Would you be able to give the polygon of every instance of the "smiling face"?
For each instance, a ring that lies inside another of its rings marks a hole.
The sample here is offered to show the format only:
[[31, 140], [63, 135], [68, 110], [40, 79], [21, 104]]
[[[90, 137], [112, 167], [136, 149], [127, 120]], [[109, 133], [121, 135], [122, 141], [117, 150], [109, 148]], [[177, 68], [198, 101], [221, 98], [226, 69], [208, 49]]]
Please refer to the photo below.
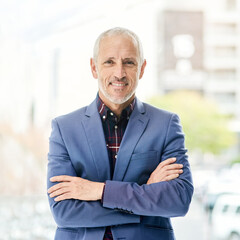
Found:
[[134, 97], [137, 86], [139, 80], [143, 75], [146, 62], [141, 65], [138, 51], [133, 41], [130, 37], [121, 35], [114, 35], [105, 37], [101, 40], [99, 48], [99, 52], [96, 64], [92, 58], [91, 61], [91, 67], [94, 78], [98, 79], [99, 89], [99, 94], [101, 98], [105, 103], [107, 105], [111, 107], [112, 104], [120, 104], [118, 105], [129, 103]]

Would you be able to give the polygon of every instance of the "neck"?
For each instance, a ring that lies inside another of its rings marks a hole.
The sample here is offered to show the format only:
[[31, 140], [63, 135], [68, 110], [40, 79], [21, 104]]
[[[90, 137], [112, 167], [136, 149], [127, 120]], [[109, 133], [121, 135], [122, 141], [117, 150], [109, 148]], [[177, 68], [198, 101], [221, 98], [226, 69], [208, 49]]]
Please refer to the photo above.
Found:
[[131, 103], [135, 96], [134, 94], [130, 99], [125, 102], [121, 104], [116, 104], [112, 102], [108, 99], [99, 91], [99, 96], [107, 107], [119, 118], [120, 117], [123, 110], [124, 109]]

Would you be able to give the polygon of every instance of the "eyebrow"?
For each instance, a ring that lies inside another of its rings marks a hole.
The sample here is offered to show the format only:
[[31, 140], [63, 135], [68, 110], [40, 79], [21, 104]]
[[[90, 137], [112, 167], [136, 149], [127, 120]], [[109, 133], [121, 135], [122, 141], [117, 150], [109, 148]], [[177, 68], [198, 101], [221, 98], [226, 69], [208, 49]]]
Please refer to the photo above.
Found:
[[137, 61], [135, 58], [125, 58], [122, 60], [128, 60]]
[[[133, 57], [128, 57], [121, 60], [124, 60], [122, 61], [128, 60], [137, 61], [137, 59]], [[115, 57], [108, 57], [107, 59], [106, 57], [104, 61], [109, 60], [115, 60]]]
[[109, 58], [105, 58], [101, 61], [104, 63], [106, 61], [110, 60], [114, 60], [116, 58], [112, 57], [107, 57]]

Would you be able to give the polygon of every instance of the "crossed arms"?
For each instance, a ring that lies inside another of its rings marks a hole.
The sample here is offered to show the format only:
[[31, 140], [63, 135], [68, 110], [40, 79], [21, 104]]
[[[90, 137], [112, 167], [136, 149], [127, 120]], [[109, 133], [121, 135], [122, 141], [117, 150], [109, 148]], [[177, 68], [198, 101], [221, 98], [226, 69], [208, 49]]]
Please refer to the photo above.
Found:
[[[182, 143], [184, 141], [182, 133], [179, 129], [179, 120], [175, 118], [171, 122], [174, 134], [168, 136], [162, 158], [167, 160], [161, 162], [150, 176], [146, 184], [140, 185], [134, 182], [106, 181], [103, 200], [99, 201], [102, 197], [104, 183], [92, 181], [78, 177], [74, 168], [63, 140], [57, 121], [53, 121], [53, 129], [50, 141], [50, 147], [48, 169], [48, 185], [49, 201], [53, 216], [56, 222], [59, 227], [101, 227], [121, 224], [136, 223], [140, 223], [140, 216], [151, 216], [172, 217], [185, 215], [190, 204], [193, 191], [189, 166], [185, 155], [186, 151]], [[128, 211], [120, 211], [123, 209]], [[170, 158], [174, 156], [177, 158]]]
[[[51, 198], [56, 197], [54, 200], [56, 201], [60, 201], [68, 199], [74, 199], [86, 201], [94, 201], [101, 200], [103, 195], [104, 183], [90, 181], [79, 177], [75, 177], [64, 175], [55, 176], [50, 179], [51, 182], [61, 182], [48, 189], [48, 193]], [[146, 184], [158, 183], [159, 182], [172, 180], [178, 177], [184, 171], [182, 170], [183, 164], [174, 164], [177, 158], [170, 158], [160, 163], [150, 176]]]

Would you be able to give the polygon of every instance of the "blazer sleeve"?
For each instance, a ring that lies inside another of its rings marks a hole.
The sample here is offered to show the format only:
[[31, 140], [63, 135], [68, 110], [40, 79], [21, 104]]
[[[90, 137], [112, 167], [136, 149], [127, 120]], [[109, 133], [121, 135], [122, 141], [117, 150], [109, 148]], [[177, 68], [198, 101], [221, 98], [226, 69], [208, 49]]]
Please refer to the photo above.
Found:
[[[71, 228], [80, 227], [100, 227], [112, 225], [132, 223], [136, 223], [140, 222], [140, 217], [136, 215], [130, 215], [126, 213], [106, 208], [103, 207], [100, 201], [83, 201], [71, 199], [58, 202], [55, 202], [53, 198], [50, 198], [48, 193], [49, 202], [52, 214], [56, 222], [59, 227], [67, 227]], [[47, 189], [57, 183], [52, 183], [49, 179], [54, 176], [61, 175], [77, 176], [76, 172], [71, 162], [69, 155], [62, 138], [60, 130], [58, 125], [57, 120], [52, 120], [52, 132], [50, 137], [49, 146], [48, 162], [47, 181]]]
[[184, 216], [188, 211], [193, 192], [192, 178], [188, 161], [187, 151], [184, 145], [184, 137], [178, 116], [173, 114], [169, 122], [166, 136], [164, 144], [164, 149], [162, 153], [162, 160], [172, 157], [177, 157], [177, 163], [183, 164], [183, 173], [177, 178], [173, 180], [150, 184], [151, 185], [144, 184], [140, 186], [136, 183], [132, 183], [115, 181], [106, 181], [103, 203], [103, 206], [112, 209], [120, 210], [134, 214], [146, 216], [152, 216], [171, 217]]

